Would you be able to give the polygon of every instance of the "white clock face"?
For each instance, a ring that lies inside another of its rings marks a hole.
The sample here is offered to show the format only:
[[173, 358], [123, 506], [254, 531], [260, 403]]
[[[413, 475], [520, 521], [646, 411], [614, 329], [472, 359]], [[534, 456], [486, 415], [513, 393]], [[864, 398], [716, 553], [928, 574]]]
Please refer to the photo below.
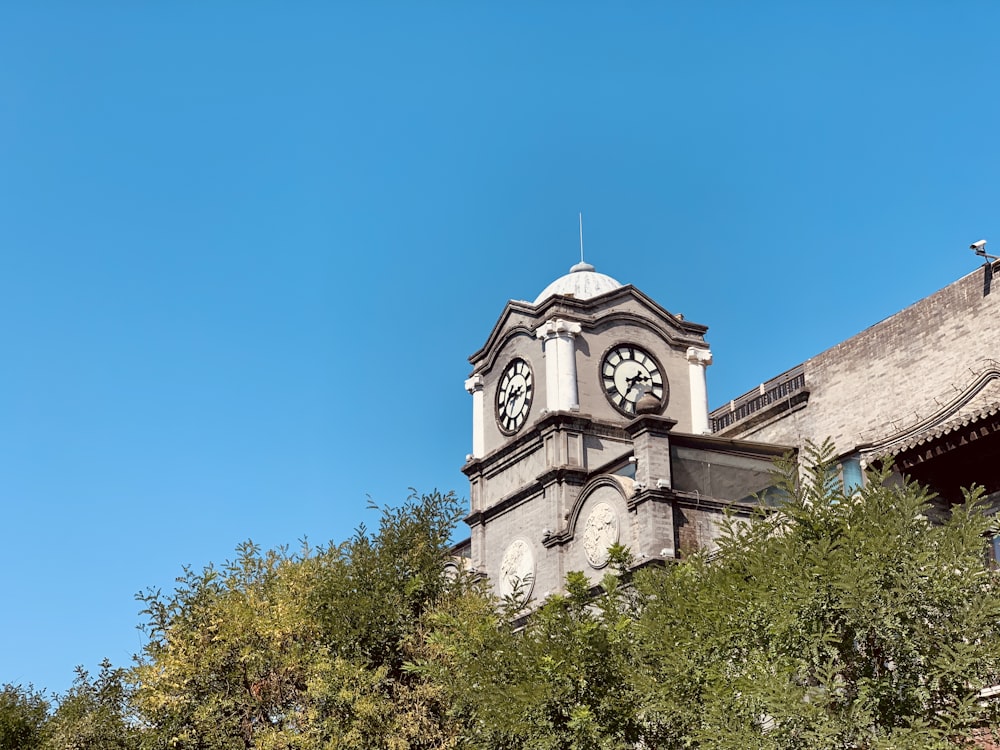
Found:
[[614, 346], [605, 356], [601, 366], [601, 377], [603, 388], [607, 397], [618, 410], [627, 415], [636, 415], [636, 403], [646, 394], [650, 394], [659, 401], [662, 409], [667, 391], [667, 384], [655, 359], [640, 347], [628, 344]]
[[496, 405], [496, 417], [498, 425], [505, 434], [513, 434], [523, 426], [529, 413], [533, 395], [533, 378], [531, 369], [527, 362], [522, 359], [513, 359], [503, 373], [497, 388]]

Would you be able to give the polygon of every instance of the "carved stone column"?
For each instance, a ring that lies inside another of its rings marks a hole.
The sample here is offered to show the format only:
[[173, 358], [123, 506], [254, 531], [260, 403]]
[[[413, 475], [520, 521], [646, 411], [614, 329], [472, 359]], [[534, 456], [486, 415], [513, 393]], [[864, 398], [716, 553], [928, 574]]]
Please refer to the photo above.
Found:
[[473, 408], [472, 431], [473, 435], [472, 458], [482, 458], [485, 450], [484, 413], [484, 386], [482, 377], [477, 375], [465, 380], [465, 388], [473, 396]]
[[535, 331], [536, 337], [543, 341], [543, 350], [546, 361], [546, 402], [545, 407], [547, 411], [579, 411], [579, 403], [575, 355], [575, 336], [581, 333], [580, 323], [556, 318], [547, 321]]
[[710, 350], [691, 347], [687, 349], [687, 359], [689, 363], [690, 397], [692, 426], [691, 431], [695, 434], [705, 434], [710, 432], [707, 391], [706, 368], [713, 363], [712, 354]]

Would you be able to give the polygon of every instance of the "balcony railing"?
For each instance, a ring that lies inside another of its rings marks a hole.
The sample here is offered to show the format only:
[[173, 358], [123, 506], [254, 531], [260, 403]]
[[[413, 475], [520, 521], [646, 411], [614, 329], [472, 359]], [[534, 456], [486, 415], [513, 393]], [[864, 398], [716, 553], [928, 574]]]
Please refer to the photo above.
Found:
[[784, 400], [793, 394], [803, 389], [805, 385], [805, 374], [804, 365], [799, 365], [730, 402], [710, 413], [712, 432], [717, 433], [774, 403]]

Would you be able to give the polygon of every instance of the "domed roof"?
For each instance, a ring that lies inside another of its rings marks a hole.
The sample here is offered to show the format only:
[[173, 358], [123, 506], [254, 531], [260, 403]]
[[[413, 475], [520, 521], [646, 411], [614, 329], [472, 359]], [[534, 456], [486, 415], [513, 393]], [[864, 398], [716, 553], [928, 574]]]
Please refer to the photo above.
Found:
[[537, 305], [552, 296], [559, 295], [568, 296], [583, 300], [590, 299], [623, 286], [620, 282], [607, 275], [596, 272], [594, 266], [583, 261], [571, 267], [570, 272], [549, 284], [536, 298], [533, 304]]

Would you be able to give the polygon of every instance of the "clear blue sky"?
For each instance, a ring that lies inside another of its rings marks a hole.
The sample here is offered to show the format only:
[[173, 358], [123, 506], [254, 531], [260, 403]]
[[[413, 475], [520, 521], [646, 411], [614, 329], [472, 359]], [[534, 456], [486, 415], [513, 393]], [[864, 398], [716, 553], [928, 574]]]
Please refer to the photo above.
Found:
[[577, 212], [584, 213], [587, 257], [599, 270], [640, 288], [669, 309], [710, 327], [709, 402], [717, 406], [978, 267], [968, 243], [991, 236], [1000, 252], [999, 4], [991, 2], [529, 3], [11, 2], [0, 6], [0, 679], [63, 692], [79, 663], [92, 670], [103, 656], [123, 666], [142, 645], [135, 591], [171, 585], [183, 566], [222, 562], [246, 538], [268, 546], [344, 539], [366, 518], [365, 502], [398, 503], [411, 488], [467, 490], [460, 468], [471, 446], [467, 356], [480, 347], [508, 298], [530, 299], [578, 259]]

